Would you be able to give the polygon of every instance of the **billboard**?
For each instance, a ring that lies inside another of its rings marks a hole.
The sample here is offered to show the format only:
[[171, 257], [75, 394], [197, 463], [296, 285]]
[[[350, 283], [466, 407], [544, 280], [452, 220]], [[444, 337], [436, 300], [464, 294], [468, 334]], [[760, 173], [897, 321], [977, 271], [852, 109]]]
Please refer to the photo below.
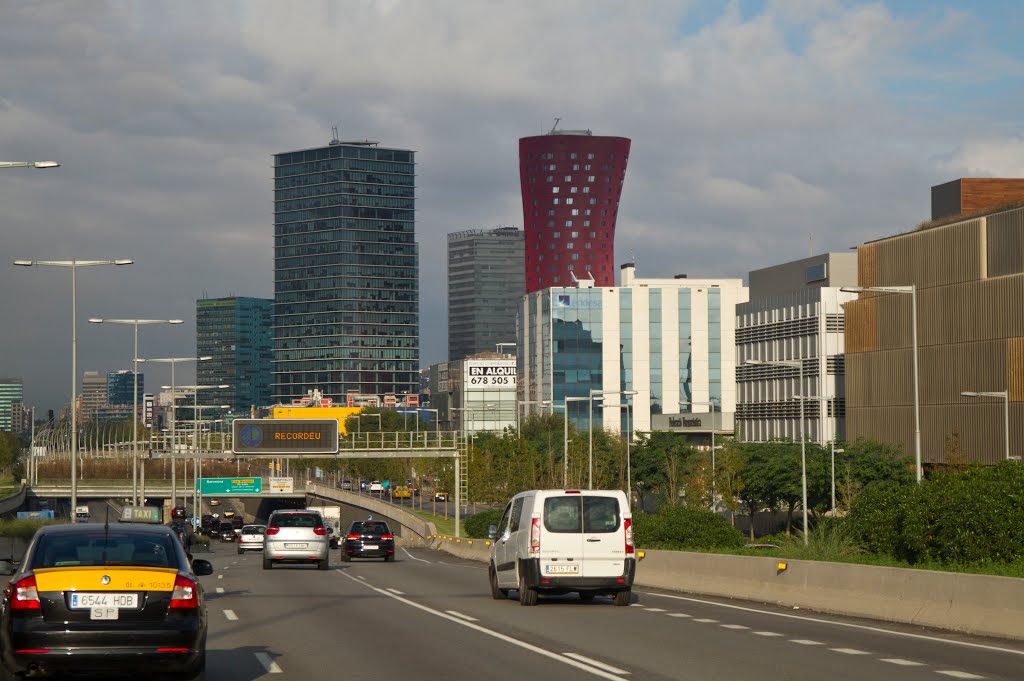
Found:
[[466, 390], [474, 390], [494, 388], [515, 390], [517, 385], [516, 378], [516, 359], [471, 359], [465, 361], [466, 370], [465, 377]]
[[338, 437], [339, 423], [337, 419], [237, 419], [232, 422], [233, 432], [233, 452], [237, 455], [324, 454], [336, 454], [338, 450]]

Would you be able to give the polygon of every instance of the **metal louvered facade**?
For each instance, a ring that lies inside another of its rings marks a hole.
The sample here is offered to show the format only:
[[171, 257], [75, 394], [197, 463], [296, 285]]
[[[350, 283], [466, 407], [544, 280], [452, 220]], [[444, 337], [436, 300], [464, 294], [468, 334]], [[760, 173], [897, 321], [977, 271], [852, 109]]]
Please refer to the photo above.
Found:
[[[1017, 208], [897, 236], [858, 246], [859, 283], [863, 286], [916, 285], [922, 460], [926, 465], [970, 461], [992, 463], [1005, 458], [1003, 399], [962, 397], [961, 391], [1009, 391], [1010, 455], [1020, 455], [1024, 447], [1024, 286], [1024, 208]], [[862, 436], [902, 444], [907, 454], [913, 453], [914, 409], [911, 295], [864, 292], [858, 301], [846, 304], [847, 428], [850, 438]]]

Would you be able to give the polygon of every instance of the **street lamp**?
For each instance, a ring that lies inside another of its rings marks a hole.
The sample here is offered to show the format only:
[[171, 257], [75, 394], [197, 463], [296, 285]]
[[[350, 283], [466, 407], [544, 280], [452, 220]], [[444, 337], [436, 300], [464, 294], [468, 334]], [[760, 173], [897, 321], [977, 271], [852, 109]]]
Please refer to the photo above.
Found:
[[90, 318], [88, 322], [99, 324], [105, 323], [134, 325], [133, 378], [133, 505], [139, 505], [138, 500], [137, 478], [138, 474], [138, 448], [137, 435], [138, 413], [138, 329], [139, 325], [146, 325], [165, 324], [178, 325], [184, 322], [180, 319], [112, 319]]
[[618, 394], [622, 391], [605, 391], [594, 389], [590, 389], [588, 398], [589, 402], [589, 411], [588, 415], [589, 423], [589, 438], [588, 489], [593, 489], [593, 482], [592, 478], [593, 470], [593, 425], [592, 421], [593, 411], [593, 400], [596, 399], [603, 401], [605, 395], [614, 394]]
[[0, 161], [0, 168], [28, 168], [43, 169], [59, 167], [61, 164], [56, 161], [15, 162], [8, 161]]
[[[212, 389], [223, 390], [232, 387], [227, 384], [220, 384], [218, 385], [206, 385], [178, 386], [183, 391], [191, 390], [193, 392], [194, 400], [193, 406], [194, 414], [193, 442], [196, 454], [196, 461], [194, 464], [194, 477], [197, 491], [194, 491], [193, 502], [194, 513], [201, 513], [201, 506], [196, 504], [201, 504], [201, 491], [198, 490], [201, 483], [201, 456], [199, 450], [199, 424], [195, 417], [199, 412], [198, 395], [199, 390], [205, 390]], [[162, 386], [163, 389], [169, 389], [169, 386]]]
[[1004, 399], [1004, 421], [1005, 429], [1004, 433], [1005, 445], [1005, 456], [1006, 460], [1010, 460], [1009, 430], [1010, 430], [1009, 419], [1009, 406], [1008, 389], [1001, 391], [962, 391], [960, 396], [973, 397], [999, 397]]
[[[171, 384], [170, 388], [172, 396], [171, 415], [170, 442], [170, 449], [172, 453], [172, 473], [171, 477], [172, 493], [172, 503], [176, 498], [176, 459], [174, 458], [176, 443], [176, 411], [175, 366], [177, 362], [198, 361], [206, 361], [212, 359], [212, 356], [203, 356], [199, 357], [183, 357], [161, 358], [137, 358], [141, 362], [146, 362], [169, 363], [171, 367]], [[185, 497], [182, 504], [187, 503], [187, 497]]]
[[[836, 515], [836, 498], [835, 475], [835, 456], [836, 452], [843, 453], [844, 449], [836, 450], [835, 445], [836, 435], [834, 431], [830, 440], [831, 464], [831, 511], [834, 518]], [[834, 401], [836, 396], [811, 396], [795, 395], [802, 400], [805, 399], [813, 401], [828, 402], [833, 403], [833, 412], [835, 409]]]
[[435, 424], [438, 443], [440, 443], [440, 432], [439, 411], [438, 409], [417, 407], [415, 410], [417, 413], [417, 431], [418, 433], [419, 412], [433, 412], [435, 416]]
[[711, 487], [711, 506], [713, 511], [717, 509], [716, 487], [716, 483], [715, 479], [717, 470], [716, 465], [716, 455], [714, 411], [715, 402], [718, 402], [720, 407], [720, 399], [713, 398], [708, 401], [692, 401], [686, 402], [682, 401], [678, 402], [680, 406], [691, 406], [691, 414], [693, 405], [708, 406], [709, 410], [712, 415], [711, 434], [711, 452], [712, 464]]
[[563, 473], [563, 487], [568, 488], [568, 425], [569, 413], [568, 402], [590, 402], [591, 398], [589, 397], [565, 397], [563, 405], [565, 413], [564, 426], [564, 450]]
[[[800, 427], [799, 431], [801, 448], [801, 469], [803, 520], [803, 543], [807, 547], [809, 534], [808, 515], [808, 496], [807, 487], [804, 418], [804, 400], [802, 394], [796, 396], [800, 401]], [[801, 393], [803, 389], [803, 362], [799, 360], [745, 360], [744, 365], [763, 365], [795, 368], [799, 369], [799, 384]]]
[[496, 353], [503, 354], [501, 348], [505, 346], [509, 346], [516, 347], [518, 343], [514, 342], [500, 342], [495, 344], [496, 346]]
[[[631, 480], [630, 446], [632, 437], [631, 417], [632, 403], [627, 401], [625, 404], [627, 411], [626, 455], [627, 463], [627, 499], [631, 501], [632, 497]], [[637, 395], [639, 391], [631, 390], [625, 390], [618, 393], [627, 397]]]
[[[552, 400], [517, 400], [516, 418], [517, 434], [521, 435], [521, 418], [520, 420], [521, 407], [527, 407], [532, 404], [537, 404], [543, 407], [547, 407], [552, 406]], [[523, 408], [521, 413], [525, 416], [528, 410]]]
[[[71, 489], [71, 508], [77, 507], [77, 477], [76, 464], [78, 452], [77, 433], [77, 413], [76, 409], [77, 387], [77, 325], [76, 321], [77, 311], [77, 267], [108, 265], [126, 265], [131, 264], [135, 261], [128, 259], [117, 260], [80, 260], [58, 261], [28, 260], [13, 260], [14, 265], [27, 267], [40, 266], [70, 267], [72, 274], [72, 363], [71, 424], [71, 463], [70, 467]], [[76, 514], [71, 514], [71, 523], [77, 523]]]
[[859, 293], [867, 291], [890, 293], [907, 293], [911, 294], [912, 319], [912, 341], [913, 363], [914, 397], [916, 481], [921, 482], [923, 473], [922, 464], [920, 425], [919, 379], [918, 356], [917, 321], [916, 284], [904, 286], [876, 286], [872, 287], [850, 286], [839, 288], [843, 292]]
[[362, 418], [367, 417], [376, 417], [378, 420], [378, 430], [382, 432], [382, 424], [381, 415], [376, 413], [372, 413], [368, 414], [358, 414], [357, 423], [357, 435], [361, 432], [361, 428], [360, 424]]

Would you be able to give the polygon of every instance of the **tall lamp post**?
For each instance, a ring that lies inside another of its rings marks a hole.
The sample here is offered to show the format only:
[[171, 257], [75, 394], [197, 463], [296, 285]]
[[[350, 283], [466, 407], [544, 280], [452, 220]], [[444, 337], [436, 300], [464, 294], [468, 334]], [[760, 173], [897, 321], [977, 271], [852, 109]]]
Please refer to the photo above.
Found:
[[803, 362], [799, 360], [748, 360], [743, 363], [749, 365], [762, 365], [795, 368], [799, 369], [799, 395], [795, 395], [800, 400], [800, 426], [799, 430], [801, 449], [801, 479], [802, 489], [803, 541], [805, 546], [809, 544], [808, 505], [808, 497], [806, 467], [806, 461], [804, 423], [803, 368]]
[[841, 287], [840, 291], [858, 293], [867, 291], [889, 293], [909, 293], [911, 297], [912, 319], [912, 342], [913, 364], [914, 399], [915, 439], [915, 452], [916, 482], [921, 483], [923, 474], [920, 427], [919, 374], [918, 359], [917, 318], [916, 284], [904, 286], [879, 286], [867, 287], [853, 286]]
[[[194, 464], [194, 478], [196, 489], [194, 493], [193, 511], [196, 516], [201, 516], [201, 492], [199, 489], [201, 477], [201, 462], [198, 439], [199, 437], [199, 428], [198, 421], [195, 417], [199, 413], [198, 392], [201, 390], [208, 390], [212, 389], [223, 390], [232, 387], [227, 384], [220, 384], [218, 385], [207, 385], [177, 386], [182, 391], [192, 391], [194, 399], [193, 405], [195, 423], [193, 443], [196, 453], [196, 460]], [[170, 388], [170, 386], [161, 386], [165, 390]], [[172, 393], [172, 399], [176, 398]]]
[[[624, 405], [605, 405], [608, 406], [625, 406], [627, 410], [626, 437], [626, 465], [627, 483], [627, 499], [631, 501], [632, 497], [631, 480], [631, 469], [630, 446], [633, 434], [631, 424], [631, 418], [632, 402], [626, 401]], [[623, 396], [628, 397], [637, 395], [639, 391], [631, 390], [625, 390], [618, 393]]]
[[962, 391], [960, 396], [971, 397], [995, 397], [1002, 398], [1004, 402], [1004, 433], [1005, 455], [1006, 460], [1010, 460], [1009, 415], [1009, 406], [1008, 389], [1001, 391]]
[[716, 452], [714, 415], [715, 411], [714, 407], [717, 402], [720, 408], [720, 400], [713, 398], [708, 401], [699, 401], [679, 402], [679, 406], [691, 406], [691, 414], [693, 405], [708, 406], [712, 416], [711, 439], [711, 461], [712, 465], [711, 486], [711, 507], [713, 512], [717, 509], [716, 486]]
[[563, 472], [563, 487], [568, 488], [568, 427], [569, 413], [568, 402], [591, 402], [591, 398], [589, 397], [565, 397], [563, 405], [565, 414], [564, 424], [564, 449]]
[[418, 429], [419, 412], [433, 412], [434, 414], [436, 432], [438, 440], [438, 443], [440, 443], [440, 434], [439, 411], [438, 409], [417, 407], [415, 411], [417, 412], [417, 433]]
[[[589, 424], [589, 445], [588, 449], [589, 453], [588, 462], [588, 489], [593, 489], [593, 401], [596, 399], [603, 402], [605, 395], [617, 395], [625, 391], [606, 391], [594, 389], [590, 389], [588, 398], [589, 404], [588, 422]], [[635, 394], [635, 390], [630, 392]]]
[[[77, 473], [76, 466], [78, 453], [76, 400], [77, 396], [77, 325], [76, 321], [77, 313], [77, 267], [108, 265], [126, 265], [131, 264], [135, 261], [128, 259], [119, 260], [79, 260], [57, 261], [31, 260], [15, 260], [12, 264], [26, 267], [41, 266], [70, 267], [72, 274], [72, 354], [71, 429], [71, 448], [70, 467], [71, 489], [71, 503], [72, 509], [77, 508]], [[76, 515], [71, 513], [71, 523], [77, 523]], [[44, 163], [57, 163], [55, 162], [40, 162]]]
[[59, 167], [61, 164], [56, 161], [41, 161], [29, 162], [7, 161], [0, 161], [0, 168], [26, 168], [43, 169]]
[[[138, 361], [143, 362], [169, 363], [171, 368], [171, 393], [172, 397], [171, 414], [170, 445], [172, 466], [171, 477], [172, 506], [176, 504], [176, 461], [175, 457], [176, 451], [176, 409], [175, 366], [177, 362], [204, 361], [211, 360], [213, 356], [195, 357], [147, 358], [139, 358]], [[183, 505], [188, 498], [184, 497]]]
[[133, 505], [139, 505], [138, 482], [138, 444], [137, 437], [138, 413], [138, 329], [139, 325], [146, 325], [165, 324], [178, 325], [183, 324], [183, 320], [179, 319], [113, 319], [89, 318], [88, 322], [99, 324], [105, 323], [130, 325], [134, 326], [133, 380]]

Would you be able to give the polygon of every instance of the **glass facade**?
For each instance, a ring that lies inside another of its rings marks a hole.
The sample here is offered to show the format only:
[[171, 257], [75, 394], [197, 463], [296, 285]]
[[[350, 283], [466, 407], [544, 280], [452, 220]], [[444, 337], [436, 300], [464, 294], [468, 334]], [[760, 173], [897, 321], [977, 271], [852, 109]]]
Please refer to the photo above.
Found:
[[272, 319], [273, 301], [269, 299], [244, 297], [196, 300], [196, 357], [211, 356], [211, 360], [197, 362], [197, 385], [229, 385], [229, 389], [204, 391], [201, 397], [204, 404], [228, 404], [234, 414], [248, 414], [252, 406], [269, 406], [273, 398], [271, 387], [272, 365]]
[[14, 415], [14, 406], [23, 404], [24, 398], [23, 380], [11, 378], [0, 379], [0, 431], [9, 432], [17, 432], [20, 422], [21, 414]]
[[308, 390], [319, 389], [325, 396], [343, 402], [347, 393], [373, 395], [419, 393], [418, 252], [415, 240], [415, 160], [413, 151], [378, 147], [376, 143], [334, 142], [326, 147], [278, 154], [274, 158], [275, 206], [275, 269], [273, 387], [276, 399], [285, 402], [305, 396]]
[[708, 293], [708, 361], [709, 395], [711, 401], [721, 404], [722, 393], [721, 364], [721, 291], [717, 288], [709, 288]]
[[[588, 396], [591, 390], [601, 390], [603, 384], [602, 361], [602, 302], [600, 289], [550, 288], [552, 349], [552, 379], [554, 404], [562, 404], [567, 396]], [[576, 427], [585, 430], [588, 426], [587, 402], [570, 402], [569, 407], [569, 417]], [[600, 402], [594, 402], [594, 423], [598, 425], [601, 421]]]
[[679, 394], [681, 402], [690, 402], [693, 398], [692, 343], [691, 309], [691, 297], [689, 289], [680, 289], [678, 293], [679, 343]]

